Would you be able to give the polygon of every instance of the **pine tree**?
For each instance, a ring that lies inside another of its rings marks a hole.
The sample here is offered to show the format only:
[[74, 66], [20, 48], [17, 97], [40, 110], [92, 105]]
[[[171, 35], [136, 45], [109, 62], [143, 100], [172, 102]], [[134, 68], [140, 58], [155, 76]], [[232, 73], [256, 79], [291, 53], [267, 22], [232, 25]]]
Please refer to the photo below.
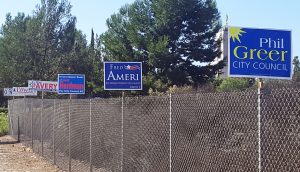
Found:
[[295, 56], [293, 60], [293, 66], [294, 64], [293, 73], [292, 79], [297, 82], [299, 82], [300, 80], [300, 64], [299, 57], [297, 56]]
[[95, 43], [94, 32], [92, 28], [91, 35], [90, 47], [90, 51], [94, 51], [95, 47]]

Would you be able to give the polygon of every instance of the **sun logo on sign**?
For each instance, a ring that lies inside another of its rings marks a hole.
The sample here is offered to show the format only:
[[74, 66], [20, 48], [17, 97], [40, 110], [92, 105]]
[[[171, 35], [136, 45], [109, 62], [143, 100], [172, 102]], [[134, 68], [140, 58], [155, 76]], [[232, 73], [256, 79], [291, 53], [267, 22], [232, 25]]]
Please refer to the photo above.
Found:
[[235, 42], [235, 40], [236, 40], [241, 43], [240, 39], [240, 35], [241, 37], [243, 33], [247, 33], [241, 29], [243, 28], [235, 27], [231, 27], [229, 28], [230, 38], [232, 38], [233, 42]]

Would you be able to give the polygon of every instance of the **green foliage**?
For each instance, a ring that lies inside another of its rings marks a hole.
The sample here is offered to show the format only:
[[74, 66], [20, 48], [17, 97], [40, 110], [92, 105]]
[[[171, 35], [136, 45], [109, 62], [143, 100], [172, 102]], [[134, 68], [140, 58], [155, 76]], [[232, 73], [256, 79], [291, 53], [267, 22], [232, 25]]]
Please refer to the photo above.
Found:
[[25, 16], [23, 13], [19, 13], [13, 20], [10, 14], [7, 14], [5, 24], [1, 27], [0, 46], [0, 77], [1, 75], [0, 85], [3, 89], [3, 87], [11, 86], [17, 84], [24, 85], [26, 81], [22, 78], [28, 78], [28, 67], [30, 66], [26, 65], [28, 61], [27, 56], [28, 52], [26, 50], [27, 45], [26, 44], [26, 36], [25, 31], [26, 33], [27, 23], [30, 18]]
[[224, 79], [218, 78], [214, 78], [211, 82], [214, 88], [216, 88], [220, 86], [222, 84], [223, 80]]
[[0, 136], [2, 136], [8, 133], [8, 118], [7, 113], [4, 112], [0, 112]]
[[75, 37], [75, 25], [76, 19], [70, 15], [70, 4], [65, 0], [58, 1], [54, 0], [50, 0], [46, 1], [41, 1], [41, 4], [36, 8], [35, 13], [31, 16], [26, 16], [22, 13], [20, 13], [13, 19], [10, 14], [7, 15], [5, 24], [1, 27], [0, 48], [0, 72], [3, 78], [1, 86], [23, 86], [27, 85], [27, 80], [30, 79], [51, 80], [56, 79], [59, 72], [64, 64], [63, 61], [68, 59], [69, 53], [73, 48]]
[[188, 93], [195, 92], [195, 90], [192, 86], [188, 86], [178, 87], [175, 85], [173, 87], [169, 87], [168, 92], [169, 93]]
[[4, 113], [7, 114], [8, 113], [8, 109], [3, 107], [0, 107], [0, 113]]
[[196, 89], [191, 86], [188, 86], [178, 87], [175, 85], [173, 86], [172, 86], [168, 88], [167, 87], [167, 91], [162, 91], [154, 90], [151, 88], [149, 89], [148, 94], [151, 96], [158, 96], [165, 95], [167, 93], [173, 93], [171, 94], [178, 93], [176, 94], [181, 93], [189, 93], [197, 91], [195, 90]]
[[104, 73], [103, 68], [103, 63], [101, 57], [101, 40], [99, 36], [97, 35], [95, 36], [93, 31], [92, 29], [91, 38], [91, 39], [88, 52], [88, 57], [90, 61], [90, 77], [87, 83], [88, 83], [88, 91], [90, 95], [90, 96], [105, 97], [108, 95], [106, 94], [108, 93], [104, 92], [103, 83], [103, 78], [104, 80], [103, 73]]
[[227, 78], [222, 81], [222, 82], [218, 87], [217, 85], [217, 90], [220, 91], [229, 91], [242, 90], [250, 87], [252, 85], [249, 83], [249, 79], [241, 78]]
[[292, 77], [293, 81], [300, 82], [300, 64], [299, 57], [297, 56], [295, 56], [293, 60], [293, 64], [294, 66], [293, 71], [293, 75]]

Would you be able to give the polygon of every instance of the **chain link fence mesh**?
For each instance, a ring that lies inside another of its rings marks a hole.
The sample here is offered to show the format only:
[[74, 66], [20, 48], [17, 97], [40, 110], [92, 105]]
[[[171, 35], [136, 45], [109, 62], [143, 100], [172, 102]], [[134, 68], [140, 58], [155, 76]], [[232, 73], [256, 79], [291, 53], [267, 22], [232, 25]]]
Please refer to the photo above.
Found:
[[169, 101], [169, 97], [140, 97], [136, 98], [124, 98], [124, 112], [123, 116], [124, 126], [123, 147], [124, 151], [123, 160], [123, 171], [138, 172], [146, 172], [169, 171], [169, 155], [170, 139], [169, 134], [170, 136], [169, 127], [170, 129], [169, 114], [169, 110], [170, 106]]
[[267, 90], [263, 90], [262, 99], [262, 127], [262, 144], [262, 170], [265, 171], [300, 171], [300, 89], [269, 89]]
[[122, 103], [121, 99], [116, 98], [110, 99], [92, 100], [91, 103], [92, 114], [91, 115], [91, 149], [92, 147], [91, 156], [91, 161], [94, 171], [101, 172], [118, 172], [122, 170], [122, 148], [121, 150], [122, 142], [122, 120], [121, 116], [122, 112]]
[[173, 138], [172, 150], [173, 154], [172, 159], [172, 170], [186, 172], [213, 171], [257, 171], [257, 97], [255, 92], [251, 92], [218, 93], [186, 95], [174, 95], [172, 107], [173, 111], [172, 116], [172, 134]]
[[61, 168], [65, 170], [69, 170], [69, 112], [70, 104], [69, 100], [59, 100], [57, 101], [58, 107], [58, 112], [55, 116], [54, 121], [55, 121], [54, 126], [55, 132], [54, 137], [55, 137], [54, 141], [55, 145], [55, 154], [56, 164]]
[[[9, 101], [10, 134], [16, 138], [20, 137], [21, 142], [32, 148], [34, 152], [44, 157], [64, 170], [68, 171], [125, 172], [170, 172], [231, 171], [257, 171], [260, 155], [262, 171], [300, 171], [300, 166], [300, 89], [264, 89], [259, 97], [256, 90], [240, 92], [216, 93], [179, 94], [152, 97], [126, 97], [120, 98], [83, 100], [79, 99], [70, 100], [46, 99], [17, 99]], [[260, 152], [258, 142], [258, 98], [261, 98], [261, 137]]]

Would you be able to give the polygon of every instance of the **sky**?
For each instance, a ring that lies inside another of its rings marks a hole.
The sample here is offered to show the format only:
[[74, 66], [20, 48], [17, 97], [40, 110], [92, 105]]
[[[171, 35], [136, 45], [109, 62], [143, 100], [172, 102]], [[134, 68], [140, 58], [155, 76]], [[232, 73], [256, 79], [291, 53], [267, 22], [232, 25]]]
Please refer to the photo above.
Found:
[[[226, 15], [228, 15], [228, 25], [232, 26], [262, 28], [282, 29], [287, 30], [292, 30], [292, 36], [293, 56], [300, 55], [300, 24], [299, 20], [300, 0], [221, 0], [217, 0], [217, 6], [221, 14], [222, 22], [224, 25], [226, 22]], [[69, 0], [72, 5], [72, 13], [77, 19], [77, 28], [83, 31], [83, 33], [87, 35], [88, 40], [90, 37], [92, 27], [97, 35], [106, 31], [106, 19], [110, 17], [113, 13], [117, 13], [119, 8], [125, 4], [134, 2], [134, 0]], [[0, 26], [5, 22], [5, 16], [9, 11], [14, 17], [19, 11], [31, 15], [35, 8], [36, 4], [40, 3], [40, 0], [0, 0]]]

